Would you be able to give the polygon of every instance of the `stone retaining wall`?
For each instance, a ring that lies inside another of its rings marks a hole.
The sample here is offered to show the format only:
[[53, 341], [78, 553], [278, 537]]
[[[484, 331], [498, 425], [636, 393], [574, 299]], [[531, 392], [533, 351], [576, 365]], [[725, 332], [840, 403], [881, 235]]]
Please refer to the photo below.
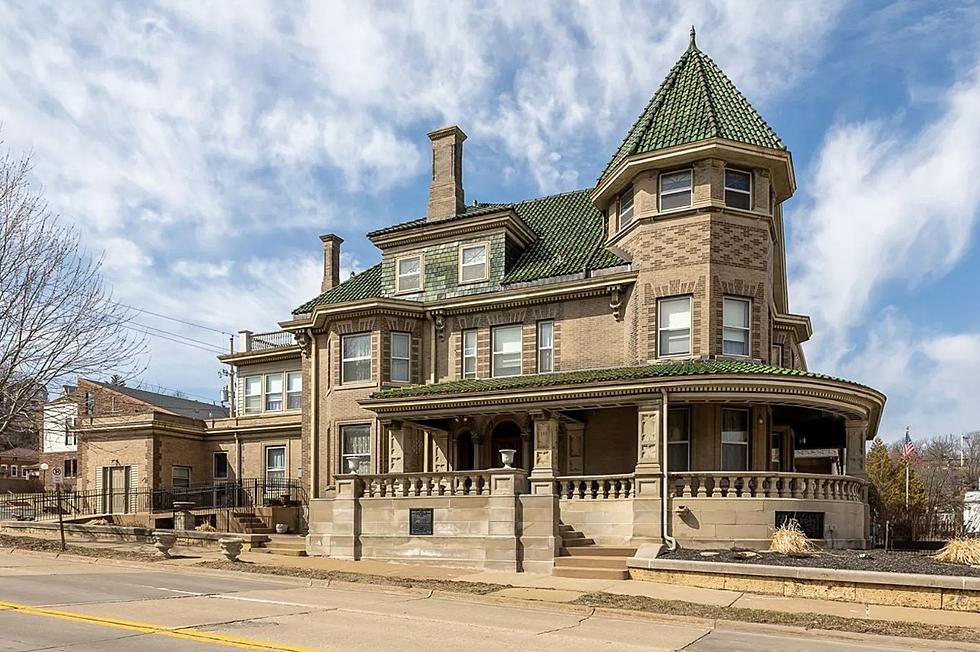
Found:
[[[228, 532], [202, 532], [191, 530], [155, 530], [148, 528], [111, 525], [88, 525], [72, 523], [65, 523], [64, 527], [66, 535], [70, 535], [76, 540], [81, 538], [88, 541], [152, 543], [154, 531], [174, 533], [177, 537], [177, 545], [187, 547], [195, 546], [213, 548], [218, 548], [218, 539], [229, 536]], [[58, 523], [20, 521], [0, 523], [0, 531], [15, 536], [35, 536], [47, 538], [57, 534], [59, 530]], [[271, 540], [268, 536], [261, 534], [233, 534], [237, 538], [242, 539], [246, 550]]]

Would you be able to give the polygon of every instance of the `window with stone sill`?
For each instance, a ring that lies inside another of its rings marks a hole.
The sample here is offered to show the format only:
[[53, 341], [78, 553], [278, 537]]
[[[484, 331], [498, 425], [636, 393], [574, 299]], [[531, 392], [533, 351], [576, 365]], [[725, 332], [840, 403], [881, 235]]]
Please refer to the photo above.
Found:
[[371, 378], [371, 333], [346, 335], [342, 336], [342, 376], [341, 380], [342, 384], [369, 382]]
[[340, 428], [342, 444], [342, 464], [341, 473], [350, 473], [352, 465], [356, 473], [370, 473], [371, 465], [370, 436], [372, 431], [369, 424], [358, 424], [356, 425], [345, 425]]
[[752, 206], [751, 196], [752, 184], [752, 175], [745, 171], [730, 169], [725, 169], [725, 202], [726, 206], [747, 210], [750, 210]]
[[665, 357], [691, 355], [691, 296], [667, 298], [658, 300], [658, 357]]
[[467, 379], [473, 379], [477, 378], [477, 329], [463, 331], [462, 336], [462, 378]]
[[411, 337], [409, 333], [399, 332], [392, 332], [390, 336], [390, 378], [392, 382], [397, 382], [406, 383], [410, 382], [410, 361]]
[[692, 206], [692, 170], [683, 170], [660, 174], [660, 212]]
[[265, 450], [265, 479], [267, 483], [285, 482], [286, 477], [286, 448], [283, 446], [268, 446]]
[[302, 372], [279, 372], [243, 377], [244, 414], [260, 414], [264, 412], [280, 412], [284, 410], [291, 410], [302, 409]]
[[302, 372], [288, 372], [286, 375], [286, 388], [287, 402], [286, 409], [293, 410], [301, 409], [302, 405]]
[[727, 355], [750, 356], [750, 322], [751, 300], [725, 296], [723, 300], [723, 353]]
[[73, 478], [77, 476], [77, 459], [71, 458], [73, 459], [65, 459], [63, 463], [63, 478]]
[[617, 201], [618, 209], [618, 227], [620, 231], [625, 228], [632, 222], [634, 214], [634, 187], [631, 185], [620, 194]]
[[190, 488], [191, 484], [191, 467], [187, 466], [176, 466], [172, 466], [172, 487], [186, 489]]
[[265, 411], [281, 411], [283, 408], [283, 376], [280, 372], [279, 374], [270, 374], [265, 376]]
[[495, 327], [492, 332], [493, 347], [492, 360], [492, 377], [498, 377], [517, 376], [522, 374], [522, 324]]
[[422, 255], [415, 255], [402, 258], [396, 259], [396, 292], [404, 292], [417, 291], [422, 289]]
[[554, 371], [554, 322], [550, 320], [538, 322], [537, 331], [537, 346], [538, 350], [537, 361], [537, 367], [538, 373], [550, 373]]

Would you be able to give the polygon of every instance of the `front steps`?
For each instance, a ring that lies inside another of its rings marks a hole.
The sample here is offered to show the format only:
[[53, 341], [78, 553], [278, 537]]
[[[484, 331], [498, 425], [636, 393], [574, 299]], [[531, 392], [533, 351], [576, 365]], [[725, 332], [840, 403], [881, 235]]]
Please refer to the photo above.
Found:
[[237, 521], [241, 528], [243, 533], [248, 534], [269, 534], [274, 533], [274, 529], [267, 526], [262, 519], [253, 514], [233, 512], [232, 517]]
[[569, 525], [559, 524], [559, 531], [562, 541], [559, 557], [555, 559], [555, 565], [552, 571], [552, 576], [591, 579], [618, 580], [629, 579], [629, 572], [625, 562], [635, 553], [636, 548], [616, 546], [600, 546], [595, 544], [594, 540], [585, 537], [583, 533], [577, 531]]
[[251, 552], [301, 557], [307, 556], [306, 550], [305, 537], [298, 535], [271, 535], [269, 542], [264, 543], [259, 547], [252, 548]]

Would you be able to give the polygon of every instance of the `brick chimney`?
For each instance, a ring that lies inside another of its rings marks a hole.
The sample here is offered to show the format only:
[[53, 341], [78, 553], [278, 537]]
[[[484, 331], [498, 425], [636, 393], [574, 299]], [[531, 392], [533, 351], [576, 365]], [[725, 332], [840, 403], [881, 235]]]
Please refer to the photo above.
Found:
[[463, 212], [465, 206], [462, 179], [462, 144], [467, 136], [455, 125], [437, 130], [428, 134], [432, 144], [432, 177], [427, 212], [427, 221], [434, 221], [450, 217]]
[[326, 234], [320, 236], [323, 246], [323, 274], [321, 286], [321, 292], [324, 292], [338, 285], [340, 281], [340, 249], [343, 239], [334, 234]]

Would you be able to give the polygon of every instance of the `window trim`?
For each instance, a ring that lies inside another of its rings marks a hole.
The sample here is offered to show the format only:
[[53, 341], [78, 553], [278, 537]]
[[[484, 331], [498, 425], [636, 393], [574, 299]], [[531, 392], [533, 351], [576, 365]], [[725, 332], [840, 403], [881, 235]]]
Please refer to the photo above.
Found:
[[[555, 348], [554, 344], [555, 328], [555, 319], [539, 320], [536, 324], [536, 367], [537, 373], [555, 373]], [[551, 328], [551, 344], [547, 347], [542, 347], [542, 340], [541, 333], [544, 325], [549, 325]], [[550, 369], [542, 370], [541, 355], [543, 351], [549, 351], [551, 355], [550, 362]]]
[[[340, 384], [346, 386], [368, 385], [372, 383], [373, 376], [373, 331], [362, 331], [362, 332], [342, 334], [340, 344]], [[344, 357], [344, 343], [347, 338], [367, 336], [371, 345], [369, 353], [367, 357], [354, 358], [348, 359]], [[345, 362], [352, 361], [360, 361], [368, 359], [370, 369], [367, 380], [346, 380], [344, 371], [345, 367]]]
[[[737, 168], [729, 168], [725, 167], [723, 181], [723, 196], [725, 200], [725, 205], [734, 209], [751, 211], [755, 208], [753, 202], [754, 196], [754, 174], [750, 171]], [[749, 179], [749, 190], [745, 191], [740, 189], [732, 188], [727, 185], [727, 172], [732, 172], [747, 175]], [[739, 194], [747, 195], [749, 200], [748, 203], [749, 208], [743, 208], [729, 205], [727, 199], [727, 193], [730, 191]]]
[[[284, 411], [294, 411], [302, 409], [303, 379], [303, 370], [298, 370], [296, 371], [288, 371], [284, 372]], [[299, 376], [300, 380], [300, 390], [289, 391], [289, 380], [291, 376]], [[289, 400], [291, 396], [298, 394], [300, 398], [299, 406], [294, 408], [289, 408]]]
[[[668, 213], [678, 211], [687, 210], [693, 207], [694, 172], [693, 168], [683, 168], [673, 170], [660, 172], [658, 175], [658, 213]], [[666, 193], [668, 195], [673, 195], [685, 192], [689, 193], [690, 199], [688, 205], [665, 209], [663, 207], [663, 198], [665, 194], [663, 191], [663, 177], [679, 173], [688, 172], [690, 180], [689, 187], [685, 190], [677, 190]]]
[[[672, 296], [660, 297], [657, 300], [657, 358], [680, 358], [692, 356], [693, 344], [693, 299], [692, 295], [676, 295]], [[663, 327], [662, 306], [665, 302], [670, 301], [682, 300], [686, 299], [688, 303], [689, 324], [687, 328], [688, 332], [688, 344], [687, 351], [683, 353], [665, 353], [661, 350], [662, 346], [661, 334], [665, 331], [672, 331], [681, 329], [671, 329]]]
[[[242, 410], [244, 414], [260, 414], [264, 412], [264, 379], [263, 374], [254, 374], [242, 377], [242, 391], [243, 401]], [[258, 386], [259, 390], [258, 394], [248, 394], [249, 379], [258, 379]], [[258, 407], [251, 409], [248, 406], [248, 399], [253, 397], [258, 397]]]
[[[226, 451], [213, 451], [212, 456], [212, 477], [216, 480], [228, 480], [230, 468], [228, 452]], [[217, 470], [217, 460], [219, 455], [223, 455], [225, 459], [225, 475], [218, 475]]]
[[[730, 295], [723, 296], [722, 325], [722, 355], [747, 358], [751, 356], [752, 348], [751, 343], [752, 327], [751, 329], [752, 309], [752, 298]], [[729, 301], [746, 304], [746, 318], [747, 326], [743, 327], [729, 326], [725, 323], [725, 303]], [[724, 350], [725, 338], [725, 332], [728, 328], [742, 330], [745, 334], [746, 352], [742, 354], [729, 353]]]
[[[667, 470], [671, 472], [679, 470], [669, 466], [669, 456], [670, 446], [676, 446], [683, 443], [686, 447], [687, 456], [686, 469], [681, 469], [680, 472], [689, 472], [691, 468], [692, 448], [692, 428], [693, 424], [692, 415], [692, 411], [690, 407], [685, 406], [683, 407], [668, 407], [668, 418], [667, 425], [668, 429], [667, 452], [664, 459], [667, 464]], [[684, 412], [687, 428], [687, 439], [682, 441], [669, 442], [670, 416], [671, 412]]]
[[[412, 362], [411, 350], [412, 346], [412, 336], [410, 332], [400, 331], [391, 331], [389, 334], [389, 379], [391, 383], [407, 384], [411, 384], [412, 370], [411, 366]], [[395, 340], [396, 336], [407, 338], [407, 357], [401, 358], [395, 358]], [[406, 379], [396, 379], [394, 374], [395, 360], [404, 360], [406, 363]]]
[[[424, 290], [424, 272], [425, 268], [424, 253], [416, 253], [396, 257], [394, 263], [395, 288], [396, 294], [412, 293], [419, 292]], [[401, 276], [409, 276], [400, 274], [400, 262], [413, 259], [417, 257], [419, 261], [418, 284], [418, 288], [401, 288]]]
[[339, 446], [340, 474], [348, 474], [350, 473], [347, 461], [348, 457], [364, 457], [364, 454], [358, 453], [345, 453], [345, 444], [344, 429], [351, 427], [365, 427], [368, 431], [368, 451], [367, 455], [369, 470], [372, 463], [374, 455], [373, 429], [371, 422], [355, 421], [338, 424]]
[[[481, 241], [461, 244], [458, 246], [457, 258], [458, 275], [457, 280], [460, 285], [484, 282], [489, 280], [490, 248], [490, 241]], [[484, 251], [483, 275], [479, 278], [469, 279], [464, 280], [463, 275], [463, 250], [479, 248], [481, 247]]]
[[[275, 373], [262, 374], [262, 390], [263, 388], [262, 399], [263, 413], [274, 412], [281, 412], [285, 410], [285, 372], [273, 372]], [[281, 389], [278, 393], [269, 391], [269, 381], [278, 375]], [[269, 397], [278, 394], [280, 407], [278, 408], [268, 408]]]
[[[462, 379], [474, 379], [478, 378], [478, 329], [465, 329], [461, 331], [461, 362], [460, 375]], [[467, 356], [466, 337], [472, 333], [473, 341], [472, 356]], [[466, 362], [468, 358], [473, 360], [473, 370], [470, 376], [466, 370]]]
[[[635, 214], [636, 210], [635, 203], [635, 186], [631, 184], [618, 194], [616, 198], [617, 231], [622, 231], [630, 226], [635, 220]], [[623, 219], [622, 198], [629, 192], [631, 199], [629, 210], [629, 219], [624, 223]]]
[[[500, 324], [491, 328], [491, 378], [504, 377], [514, 377], [523, 375], [523, 323]], [[518, 373], [505, 375], [501, 376], [496, 373], [497, 363], [496, 365], [497, 356], [502, 354], [497, 353], [495, 345], [497, 338], [497, 332], [501, 329], [506, 329], [515, 327], [520, 334], [520, 340]]]
[[[263, 452], [263, 480], [269, 483], [269, 473], [270, 469], [274, 471], [281, 471], [283, 475], [281, 480], [285, 481], [288, 477], [288, 470], [289, 466], [288, 455], [288, 446], [284, 444], [271, 444], [264, 446]], [[283, 463], [282, 467], [270, 467], [269, 462], [269, 450], [281, 449], [283, 452]]]
[[[719, 452], [720, 456], [719, 463], [720, 470], [726, 472], [746, 472], [751, 469], [752, 461], [751, 457], [752, 441], [752, 416], [750, 408], [730, 408], [726, 407], [721, 409], [719, 424]], [[724, 414], [726, 411], [733, 412], [740, 412], [745, 414], [746, 422], [746, 441], [743, 443], [726, 443], [723, 438], [724, 430]], [[724, 446], [745, 446], [746, 452], [746, 464], [744, 469], [724, 469]]]
[[171, 486], [177, 489], [178, 485], [176, 483], [175, 470], [180, 469], [187, 469], [187, 485], [179, 488], [189, 489], [192, 485], [192, 466], [184, 465], [171, 465]]

